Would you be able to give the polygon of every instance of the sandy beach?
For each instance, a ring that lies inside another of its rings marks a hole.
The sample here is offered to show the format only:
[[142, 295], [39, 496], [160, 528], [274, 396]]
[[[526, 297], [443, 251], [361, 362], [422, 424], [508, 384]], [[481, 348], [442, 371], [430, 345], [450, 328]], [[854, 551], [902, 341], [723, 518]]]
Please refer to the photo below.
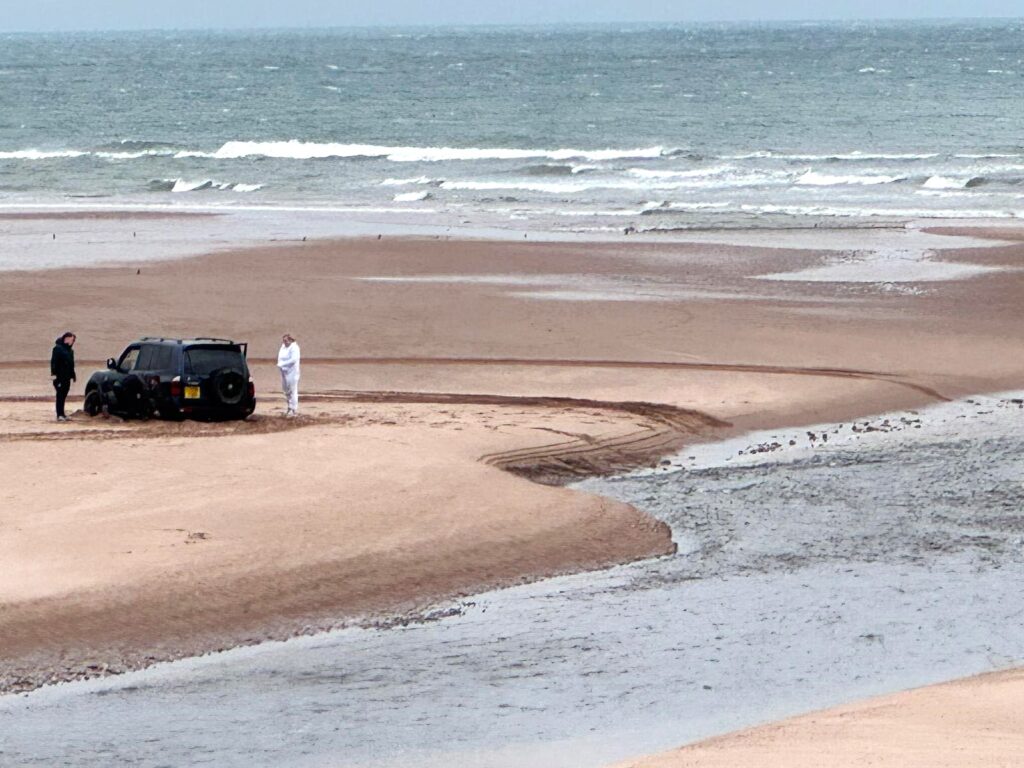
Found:
[[1021, 671], [1015, 670], [907, 692], [798, 718], [709, 741], [659, 757], [623, 763], [618, 768], [680, 768], [689, 766], [744, 768], [777, 764], [798, 768], [824, 765], [826, 752], [837, 758], [829, 764], [901, 766], [927, 768], [965, 766], [1011, 766], [1024, 751], [1021, 717], [1019, 713], [1020, 692], [1024, 682]]
[[[0, 493], [0, 687], [7, 693], [149, 667], [154, 663], [345, 627], [385, 627], [441, 617], [454, 598], [673, 554], [680, 547], [680, 529], [632, 502], [568, 483], [645, 468], [660, 472], [685, 447], [766, 430], [844, 423], [1024, 387], [1020, 298], [1024, 293], [1024, 230], [1010, 227], [900, 228], [876, 232], [698, 232], [680, 238], [610, 237], [603, 241], [376, 236], [353, 238], [310, 237], [299, 220], [275, 242], [209, 245], [210, 217], [176, 220], [171, 245], [159, 217], [30, 214], [2, 219], [5, 236], [33, 240], [36, 254], [52, 248], [52, 268], [0, 272], [0, 456], [7, 481]], [[53, 338], [67, 327], [78, 333], [78, 400], [87, 375], [139, 335], [214, 335], [248, 341], [259, 403], [250, 421], [228, 424], [132, 422], [74, 414], [68, 424], [54, 424], [46, 361]], [[651, 765], [759, 765], [798, 744], [833, 739], [832, 765], [865, 765], [861, 727], [886, 744], [912, 728], [934, 750], [912, 760], [884, 750], [870, 757], [905, 766], [951, 748], [926, 734], [944, 732], [966, 744], [979, 729], [997, 728], [1024, 694], [1016, 672], [796, 720], [652, 760]], [[303, 349], [302, 416], [286, 421], [273, 356], [285, 330], [297, 336]], [[116, 245], [116, 261], [60, 267], [60, 252], [99, 236]], [[984, 712], [954, 728], [935, 709], [966, 695]], [[1010, 737], [988, 741], [985, 765], [1006, 765], [1020, 743]]]

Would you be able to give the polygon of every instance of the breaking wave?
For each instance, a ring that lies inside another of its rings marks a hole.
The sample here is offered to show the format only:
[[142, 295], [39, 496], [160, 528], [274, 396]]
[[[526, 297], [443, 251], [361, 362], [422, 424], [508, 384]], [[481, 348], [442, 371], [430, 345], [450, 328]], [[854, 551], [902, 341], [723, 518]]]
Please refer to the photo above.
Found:
[[133, 159], [150, 156], [174, 156], [179, 150], [163, 142], [125, 141], [105, 144], [89, 150], [79, 149], [60, 149], [46, 150], [35, 148], [16, 150], [0, 151], [0, 159], [32, 161], [62, 159], [71, 159], [83, 157], [95, 157], [105, 159]]
[[738, 154], [721, 155], [719, 159], [730, 160], [740, 160], [773, 159], [783, 161], [806, 162], [859, 162], [882, 161], [917, 161], [935, 159], [941, 155], [937, 153], [894, 153], [853, 151], [841, 153], [812, 154], [806, 153], [792, 153], [773, 150], [756, 150]]
[[192, 180], [178, 179], [160, 179], [150, 181], [148, 186], [151, 191], [158, 191], [179, 193], [209, 190], [232, 191], [243, 193], [256, 191], [263, 188], [262, 184], [227, 182], [220, 182], [210, 179]]
[[388, 178], [381, 182], [381, 186], [395, 186], [418, 185], [439, 186], [445, 181], [442, 179], [437, 179], [423, 176], [401, 179], [393, 178]]
[[942, 176], [931, 176], [926, 180], [922, 186], [927, 189], [937, 189], [941, 190], [960, 189], [964, 189], [982, 185], [985, 181], [984, 177], [953, 178]]
[[620, 159], [658, 158], [662, 156], [662, 147], [653, 147], [621, 150], [615, 149], [592, 150], [570, 149], [552, 149], [472, 148], [388, 146], [364, 144], [315, 143], [292, 140], [272, 142], [228, 141], [214, 153], [179, 152], [176, 157], [208, 157], [218, 159], [239, 159], [249, 157], [263, 157], [298, 160], [336, 158], [382, 158], [394, 162], [436, 162], [443, 161], [506, 160], [544, 158], [555, 160], [567, 160], [578, 159], [596, 161]]
[[27, 150], [5, 151], [0, 151], [0, 159], [19, 160], [44, 160], [82, 157], [91, 153], [75, 150], [55, 150], [51, 151], [35, 149], [25, 149]]
[[412, 192], [396, 194], [393, 198], [393, 202], [415, 202], [429, 199], [432, 197], [431, 192], [423, 191], [421, 192]]
[[821, 186], [854, 185], [871, 185], [888, 184], [906, 180], [906, 176], [896, 175], [892, 176], [882, 175], [850, 175], [844, 176], [823, 174], [812, 171], [807, 171], [794, 182], [798, 185]]

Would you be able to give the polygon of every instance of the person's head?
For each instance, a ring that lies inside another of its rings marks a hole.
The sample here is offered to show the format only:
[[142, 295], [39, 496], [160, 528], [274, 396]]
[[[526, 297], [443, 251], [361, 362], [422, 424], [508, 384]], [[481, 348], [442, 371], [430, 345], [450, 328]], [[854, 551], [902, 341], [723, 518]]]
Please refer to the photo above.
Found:
[[289, 346], [295, 341], [294, 337], [290, 334], [287, 333], [282, 336], [282, 341], [285, 346]]
[[69, 347], [73, 345], [76, 339], [76, 335], [72, 332], [68, 331], [63, 334], [61, 338], [61, 342]]

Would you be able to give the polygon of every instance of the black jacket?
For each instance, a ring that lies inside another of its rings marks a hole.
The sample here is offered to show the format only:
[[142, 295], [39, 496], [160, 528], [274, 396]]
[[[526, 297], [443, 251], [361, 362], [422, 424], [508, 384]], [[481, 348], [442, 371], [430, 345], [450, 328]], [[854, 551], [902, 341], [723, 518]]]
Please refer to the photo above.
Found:
[[74, 355], [73, 349], [62, 341], [64, 339], [58, 339], [53, 349], [51, 356], [51, 375], [62, 381], [69, 381], [76, 378]]

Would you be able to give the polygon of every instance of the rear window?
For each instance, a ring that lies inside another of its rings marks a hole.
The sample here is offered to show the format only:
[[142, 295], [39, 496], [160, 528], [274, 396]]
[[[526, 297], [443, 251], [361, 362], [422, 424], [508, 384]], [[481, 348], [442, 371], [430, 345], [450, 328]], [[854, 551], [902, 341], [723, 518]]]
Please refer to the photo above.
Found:
[[239, 347], [217, 346], [219, 347], [190, 347], [185, 353], [185, 368], [187, 373], [198, 375], [207, 375], [218, 369], [231, 368], [242, 372], [246, 370], [243, 356]]

